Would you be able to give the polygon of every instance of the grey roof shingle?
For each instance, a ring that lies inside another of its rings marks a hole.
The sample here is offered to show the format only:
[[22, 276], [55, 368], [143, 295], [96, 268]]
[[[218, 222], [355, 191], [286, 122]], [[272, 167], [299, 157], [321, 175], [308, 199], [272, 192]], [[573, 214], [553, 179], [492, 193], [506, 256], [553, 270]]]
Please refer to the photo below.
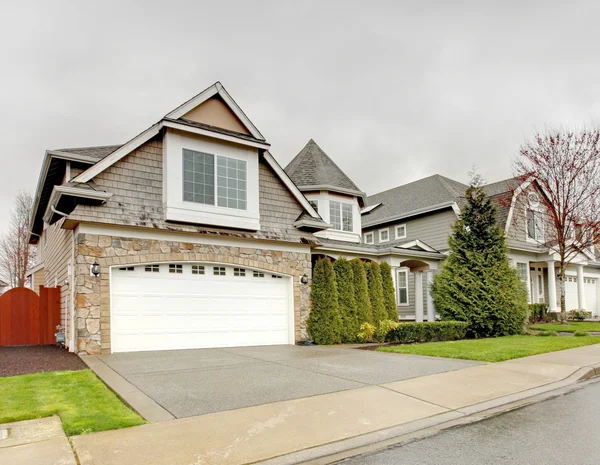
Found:
[[389, 221], [398, 217], [409, 216], [436, 206], [451, 206], [452, 202], [459, 202], [469, 186], [437, 174], [367, 197], [367, 204], [371, 206], [379, 203], [383, 204], [362, 216], [362, 224], [367, 227]]
[[343, 192], [351, 193], [363, 198], [364, 194], [356, 185], [333, 161], [317, 144], [313, 139], [310, 139], [306, 145], [286, 167], [285, 171], [295, 184], [302, 190], [310, 190], [310, 186], [327, 186], [340, 189]]
[[108, 146], [101, 146], [89, 147], [71, 148], [57, 149], [56, 151], [71, 153], [96, 158], [98, 161], [104, 158], [108, 155], [116, 150], [122, 146], [120, 145], [112, 145]]

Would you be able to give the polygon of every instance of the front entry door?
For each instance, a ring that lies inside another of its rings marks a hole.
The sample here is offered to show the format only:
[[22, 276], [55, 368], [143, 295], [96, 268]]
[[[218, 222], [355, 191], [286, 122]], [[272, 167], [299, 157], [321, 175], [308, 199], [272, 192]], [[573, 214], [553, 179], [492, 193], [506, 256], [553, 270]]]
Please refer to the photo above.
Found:
[[531, 287], [531, 291], [532, 303], [545, 303], [544, 275], [542, 268], [531, 268], [530, 271]]

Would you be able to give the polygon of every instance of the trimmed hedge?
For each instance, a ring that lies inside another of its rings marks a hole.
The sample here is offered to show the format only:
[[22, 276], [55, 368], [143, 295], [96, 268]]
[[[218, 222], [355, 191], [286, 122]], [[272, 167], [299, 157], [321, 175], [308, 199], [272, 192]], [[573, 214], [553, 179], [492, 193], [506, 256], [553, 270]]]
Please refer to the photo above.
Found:
[[380, 264], [380, 270], [382, 277], [382, 283], [384, 306], [389, 320], [397, 322], [399, 319], [396, 303], [395, 293], [392, 275], [392, 270], [389, 264], [385, 262]]
[[307, 323], [309, 333], [313, 340], [318, 344], [336, 344], [341, 342], [341, 338], [342, 322], [339, 311], [338, 293], [334, 270], [331, 261], [327, 258], [321, 258], [316, 262], [313, 272], [313, 280], [311, 288], [311, 298], [312, 304], [310, 314]]
[[411, 343], [422, 342], [449, 341], [463, 339], [467, 334], [468, 323], [456, 321], [437, 321], [433, 322], [415, 322], [399, 323], [397, 327], [388, 332], [385, 341], [392, 343]]

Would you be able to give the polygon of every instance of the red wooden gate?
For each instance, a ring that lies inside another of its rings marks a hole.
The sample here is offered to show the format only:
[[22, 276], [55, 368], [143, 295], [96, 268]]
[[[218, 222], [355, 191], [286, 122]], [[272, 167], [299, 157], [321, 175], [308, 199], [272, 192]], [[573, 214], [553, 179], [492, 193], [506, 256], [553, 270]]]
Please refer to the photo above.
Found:
[[60, 324], [60, 288], [46, 288], [40, 285], [40, 296], [28, 288], [14, 288], [0, 296], [0, 346], [35, 345], [43, 345], [55, 343], [56, 326]]

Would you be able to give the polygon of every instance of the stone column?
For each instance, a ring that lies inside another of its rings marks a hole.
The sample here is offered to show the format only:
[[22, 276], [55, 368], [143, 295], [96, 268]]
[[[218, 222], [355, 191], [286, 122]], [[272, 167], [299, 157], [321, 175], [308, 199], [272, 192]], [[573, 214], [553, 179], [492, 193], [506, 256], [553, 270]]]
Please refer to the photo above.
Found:
[[427, 273], [427, 321], [435, 321], [435, 310], [433, 300], [430, 291], [431, 284], [433, 283], [433, 276], [434, 278], [433, 270], [429, 270]]
[[423, 271], [416, 271], [415, 274], [415, 322], [423, 322], [424, 316], [423, 293]]
[[548, 303], [550, 312], [554, 312], [559, 311], [557, 303], [556, 278], [555, 264], [553, 260], [547, 261], [548, 273]]
[[586, 305], [585, 300], [584, 278], [583, 271], [583, 264], [579, 264], [577, 267], [577, 280], [578, 302], [578, 310], [584, 310]]

